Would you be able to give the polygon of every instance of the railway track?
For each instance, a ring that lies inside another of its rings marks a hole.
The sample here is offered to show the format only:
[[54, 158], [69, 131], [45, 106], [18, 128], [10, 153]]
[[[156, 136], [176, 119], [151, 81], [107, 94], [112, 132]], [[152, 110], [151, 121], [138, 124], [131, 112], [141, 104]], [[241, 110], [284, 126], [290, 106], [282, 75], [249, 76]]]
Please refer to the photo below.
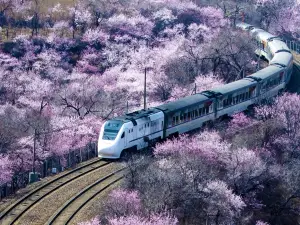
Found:
[[15, 224], [17, 220], [33, 207], [36, 204], [46, 197], [50, 194], [67, 184], [73, 181], [91, 173], [96, 170], [111, 164], [110, 162], [106, 162], [98, 159], [79, 167], [60, 176], [54, 179], [35, 189], [14, 203], [3, 211], [0, 215], [0, 225], [10, 225]]
[[110, 187], [114, 184], [119, 181], [123, 178], [123, 174], [121, 172], [126, 168], [122, 168], [100, 179], [88, 186], [73, 197], [54, 213], [52, 217], [48, 220], [46, 224], [48, 225], [63, 224], [65, 225], [70, 224], [71, 221], [80, 210], [88, 203], [98, 195], [105, 190]]

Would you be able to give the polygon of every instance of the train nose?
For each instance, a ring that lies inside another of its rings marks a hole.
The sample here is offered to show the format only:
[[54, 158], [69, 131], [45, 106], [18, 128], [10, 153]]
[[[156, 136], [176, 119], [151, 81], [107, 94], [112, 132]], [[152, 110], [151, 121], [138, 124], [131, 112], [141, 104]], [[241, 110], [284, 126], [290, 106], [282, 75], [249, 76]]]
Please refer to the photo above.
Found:
[[105, 158], [119, 158], [118, 154], [117, 156], [116, 153], [116, 148], [115, 150], [114, 145], [105, 143], [106, 144], [102, 143], [99, 143], [98, 148], [98, 157]]

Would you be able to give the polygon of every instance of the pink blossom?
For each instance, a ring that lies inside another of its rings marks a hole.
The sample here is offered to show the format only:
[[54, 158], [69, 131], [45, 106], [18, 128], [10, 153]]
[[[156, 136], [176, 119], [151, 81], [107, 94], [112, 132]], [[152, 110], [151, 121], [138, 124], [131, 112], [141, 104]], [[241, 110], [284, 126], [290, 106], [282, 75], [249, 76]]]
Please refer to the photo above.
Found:
[[59, 12], [63, 12], [64, 10], [63, 11], [62, 7], [60, 3], [58, 3], [55, 5], [51, 8], [50, 7], [50, 11], [55, 13]]
[[240, 196], [234, 194], [232, 190], [230, 190], [225, 182], [219, 180], [209, 181], [203, 191], [210, 195], [206, 198], [209, 205], [208, 209], [210, 214], [214, 214], [219, 210], [224, 214], [227, 216], [233, 217], [239, 213], [246, 205]]
[[223, 83], [224, 85], [224, 81], [217, 76], [210, 73], [206, 75], [198, 75], [195, 80], [196, 87], [197, 89], [197, 93], [214, 88], [222, 85]]
[[276, 118], [278, 122], [280, 122], [282, 126], [284, 126], [288, 131], [297, 130], [300, 125], [299, 123], [300, 119], [300, 97], [298, 94], [294, 94], [284, 93], [283, 95], [276, 98], [274, 104], [269, 106], [265, 106], [257, 107], [256, 109], [256, 113], [258, 117], [262, 117], [263, 119], [268, 118]]
[[77, 27], [78, 26], [82, 26], [89, 25], [92, 21], [92, 16], [88, 9], [80, 2], [74, 7], [70, 8], [69, 7], [69, 12], [72, 17], [74, 14], [74, 21]]
[[261, 221], [261, 220], [257, 221], [256, 220], [256, 225], [269, 225], [269, 223]]
[[245, 128], [250, 125], [253, 124], [253, 120], [245, 115], [242, 111], [241, 113], [234, 114], [233, 117], [228, 126], [227, 132], [236, 132], [240, 130]]
[[100, 225], [100, 221], [98, 217], [96, 217], [91, 220], [87, 222], [82, 222], [77, 225]]
[[230, 177], [234, 179], [239, 179], [244, 178], [242, 179], [257, 177], [263, 173], [265, 171], [266, 167], [265, 163], [262, 160], [256, 152], [256, 151], [245, 149], [247, 148], [240, 148], [236, 149], [233, 149], [227, 162], [227, 167], [229, 170]]
[[174, 101], [179, 99], [190, 95], [193, 94], [193, 89], [191, 88], [186, 88], [178, 86], [176, 86], [172, 89], [171, 96], [168, 100], [169, 101]]
[[119, 29], [120, 31], [131, 35], [144, 37], [148, 37], [151, 35], [153, 27], [153, 23], [149, 20], [141, 15], [138, 15], [133, 17], [129, 17], [123, 14], [118, 14], [120, 15], [113, 16], [109, 18], [107, 22], [110, 27]]
[[87, 29], [83, 36], [83, 40], [93, 44], [96, 43], [101, 43], [103, 44], [108, 40], [109, 36], [109, 35], [105, 33], [102, 29], [98, 28], [94, 29]]
[[123, 189], [115, 189], [117, 190], [113, 190], [109, 195], [109, 198], [107, 203], [107, 207], [111, 210], [111, 214], [114, 216], [124, 216], [133, 214], [138, 215], [141, 211], [142, 207], [141, 202], [141, 200], [137, 191], [131, 191]]
[[224, 17], [223, 11], [220, 9], [214, 7], [208, 6], [209, 7], [204, 7], [200, 10], [204, 24], [214, 28], [221, 27], [222, 27], [229, 23], [228, 22]]
[[53, 133], [49, 141], [50, 149], [51, 153], [57, 155], [63, 155], [69, 151], [69, 150], [86, 146], [88, 144], [97, 140], [102, 124], [105, 122], [99, 118], [95, 116], [91, 116], [87, 117], [82, 120], [80, 118], [56, 116], [56, 117], [52, 118], [51, 122], [53, 127]]
[[163, 22], [167, 24], [176, 19], [176, 16], [173, 15], [172, 11], [166, 8], [164, 8], [154, 13], [154, 19], [158, 20], [162, 20]]
[[204, 131], [199, 134], [189, 138], [183, 135], [176, 139], [168, 140], [160, 144], [157, 144], [154, 150], [155, 157], [171, 156], [173, 155], [177, 157], [199, 157], [208, 161], [213, 162], [219, 161], [220, 162], [227, 162], [229, 154], [229, 150], [230, 146], [227, 142], [223, 141], [218, 133], [214, 131], [210, 132], [208, 131]]
[[17, 67], [21, 65], [21, 61], [20, 63], [16, 58], [10, 56], [10, 55], [2, 53], [0, 53], [0, 64], [1, 68], [6, 69], [4, 70], [10, 69], [10, 70]]
[[272, 106], [266, 105], [263, 105], [255, 107], [255, 113], [256, 117], [265, 121], [265, 120], [269, 119], [274, 118], [275, 114], [275, 110]]
[[131, 215], [123, 217], [109, 219], [109, 224], [112, 225], [176, 225], [178, 224], [178, 220], [175, 218], [171, 216], [162, 214], [154, 214], [156, 215], [151, 215], [150, 218], [145, 218], [134, 215]]
[[12, 164], [13, 166], [13, 161], [10, 160], [8, 155], [5, 156], [5, 155], [0, 154], [0, 172], [1, 170], [0, 177], [0, 185], [6, 182], [10, 181], [13, 175]]

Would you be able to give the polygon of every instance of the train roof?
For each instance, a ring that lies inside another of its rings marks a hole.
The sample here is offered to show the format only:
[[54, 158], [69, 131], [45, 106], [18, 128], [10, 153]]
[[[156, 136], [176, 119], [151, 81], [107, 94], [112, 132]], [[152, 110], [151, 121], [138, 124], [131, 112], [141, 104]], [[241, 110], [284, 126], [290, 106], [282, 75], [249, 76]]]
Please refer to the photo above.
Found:
[[210, 99], [209, 98], [199, 93], [197, 94], [185, 97], [181, 99], [164, 104], [156, 107], [155, 108], [159, 109], [168, 113], [175, 112], [181, 109], [195, 105], [206, 101]]
[[237, 22], [236, 26], [244, 30], [248, 30], [252, 27], [253, 27], [255, 26], [242, 22], [238, 23]]
[[286, 66], [286, 67], [290, 65], [291, 61], [293, 61], [293, 55], [291, 53], [284, 51], [280, 52], [275, 53], [275, 54], [271, 61], [270, 60], [270, 65], [273, 65], [274, 64]]
[[275, 38], [276, 36], [265, 31], [259, 31], [256, 36], [256, 38], [260, 39], [258, 40], [262, 40], [266, 41], [270, 38], [271, 40], [271, 38]]
[[290, 50], [286, 44], [286, 43], [280, 40], [275, 40], [277, 39], [273, 40], [269, 42], [268, 43], [269, 46], [271, 51], [273, 52], [271, 53], [275, 53], [282, 50], [285, 50], [290, 52]]
[[241, 79], [242, 80], [235, 81], [224, 85], [216, 88], [211, 89], [211, 91], [222, 94], [223, 95], [233, 92], [237, 91], [237, 90], [245, 88], [250, 86], [254, 84], [256, 84], [257, 83], [253, 80]]
[[250, 34], [255, 37], [256, 37], [259, 32], [265, 32], [263, 29], [255, 27], [251, 27], [249, 30]]
[[282, 69], [282, 67], [276, 65], [272, 65], [270, 66], [269, 66], [261, 70], [260, 70], [253, 74], [248, 77], [245, 78], [247, 79], [251, 79], [251, 77], [257, 78], [260, 79], [265, 79], [275, 74], [276, 73], [280, 72]]
[[130, 113], [128, 113], [124, 115], [117, 117], [113, 118], [113, 120], [117, 120], [125, 122], [133, 122], [134, 125], [136, 125], [136, 121], [137, 119], [146, 118], [153, 114], [160, 112], [161, 111], [155, 108], [150, 108], [146, 110], [143, 110], [145, 109], [140, 110]]

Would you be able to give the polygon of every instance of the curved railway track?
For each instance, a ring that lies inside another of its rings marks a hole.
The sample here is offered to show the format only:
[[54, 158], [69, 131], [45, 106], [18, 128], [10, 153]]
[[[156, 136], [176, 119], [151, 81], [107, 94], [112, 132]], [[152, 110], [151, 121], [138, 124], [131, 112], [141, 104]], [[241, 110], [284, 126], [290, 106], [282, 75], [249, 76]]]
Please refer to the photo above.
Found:
[[98, 159], [79, 167], [60, 176], [50, 181], [35, 189], [28, 194], [24, 196], [11, 205], [3, 211], [0, 215], [0, 225], [10, 225], [15, 224], [16, 221], [36, 204], [50, 194], [67, 184], [75, 180], [91, 173], [96, 170], [106, 166], [110, 164], [110, 162], [106, 162]]
[[88, 203], [98, 195], [105, 190], [123, 178], [123, 174], [121, 172], [126, 168], [122, 168], [100, 179], [88, 186], [68, 201], [60, 208], [54, 213], [52, 217], [48, 220], [46, 224], [50, 225], [59, 224], [69, 224], [71, 221], [80, 210]]

